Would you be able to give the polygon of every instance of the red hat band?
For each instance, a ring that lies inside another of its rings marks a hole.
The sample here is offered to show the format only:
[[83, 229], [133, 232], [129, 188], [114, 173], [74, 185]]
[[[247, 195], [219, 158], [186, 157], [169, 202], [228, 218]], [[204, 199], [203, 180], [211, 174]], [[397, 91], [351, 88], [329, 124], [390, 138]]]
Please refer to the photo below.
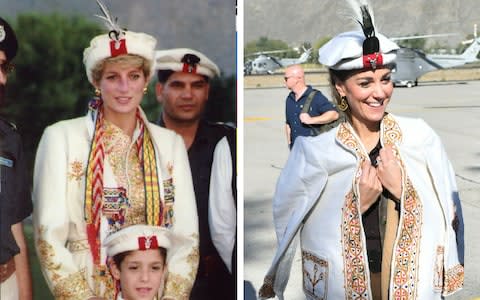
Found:
[[182, 72], [189, 73], [191, 73], [196, 74], [197, 72], [197, 67], [196, 65], [192, 65], [187, 63], [183, 63]]
[[138, 240], [139, 250], [158, 249], [159, 247], [158, 242], [156, 236], [150, 236], [146, 237], [139, 237]]
[[111, 40], [110, 43], [110, 47], [111, 57], [115, 57], [120, 55], [124, 55], [128, 54], [127, 48], [126, 45], [126, 41], [125, 39], [121, 39], [119, 40]]
[[379, 67], [383, 65], [383, 57], [381, 53], [377, 52], [374, 53], [365, 55], [363, 55], [363, 67], [366, 69], [371, 69], [375, 70], [378, 66]]

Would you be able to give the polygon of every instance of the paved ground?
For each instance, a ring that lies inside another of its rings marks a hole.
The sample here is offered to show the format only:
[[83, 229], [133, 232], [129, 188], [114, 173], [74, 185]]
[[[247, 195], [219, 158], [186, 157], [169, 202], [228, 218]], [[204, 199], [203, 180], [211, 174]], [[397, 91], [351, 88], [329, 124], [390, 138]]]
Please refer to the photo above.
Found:
[[[396, 88], [388, 111], [401, 115], [421, 117], [427, 121], [442, 138], [457, 175], [457, 181], [464, 214], [466, 250], [465, 259], [465, 285], [464, 290], [447, 299], [464, 300], [480, 296], [480, 239], [480, 173], [480, 81], [435, 83], [422, 82], [420, 86], [412, 89]], [[284, 132], [284, 101], [287, 91], [283, 88], [271, 89], [246, 89], [244, 96], [245, 133], [244, 142], [244, 258], [245, 300], [255, 299], [264, 276], [274, 254], [276, 244], [272, 218], [271, 201], [276, 181], [288, 155]], [[298, 255], [286, 293], [286, 299], [302, 299], [300, 261]], [[324, 92], [328, 94], [326, 86], [316, 86]]]

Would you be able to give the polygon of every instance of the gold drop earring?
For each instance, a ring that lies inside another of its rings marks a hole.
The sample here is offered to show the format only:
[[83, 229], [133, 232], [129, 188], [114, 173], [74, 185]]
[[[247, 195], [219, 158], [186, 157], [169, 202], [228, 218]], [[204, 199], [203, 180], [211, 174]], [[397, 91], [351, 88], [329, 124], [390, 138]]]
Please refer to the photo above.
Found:
[[342, 111], [344, 112], [345, 111], [348, 109], [348, 105], [347, 98], [346, 96], [342, 96], [341, 99], [340, 103], [338, 104], [338, 108]]

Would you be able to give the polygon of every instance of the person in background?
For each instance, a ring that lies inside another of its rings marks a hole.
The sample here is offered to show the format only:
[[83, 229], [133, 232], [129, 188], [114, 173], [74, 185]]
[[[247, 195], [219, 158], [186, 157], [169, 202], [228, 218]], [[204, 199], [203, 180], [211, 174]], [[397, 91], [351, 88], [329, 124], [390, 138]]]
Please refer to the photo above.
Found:
[[[26, 168], [22, 145], [21, 138], [15, 126], [5, 120], [0, 115], [0, 293], [0, 300], [15, 300], [20, 299], [25, 300], [32, 299], [32, 282], [29, 263], [27, 245], [24, 234], [22, 221], [32, 213], [32, 204], [30, 192], [30, 184], [27, 178]], [[4, 19], [0, 17], [0, 107], [4, 105], [7, 79], [8, 74], [13, 68], [12, 60], [16, 56], [18, 44], [14, 31]]]
[[177, 299], [188, 299], [198, 266], [198, 221], [190, 170], [185, 145], [181, 136], [149, 122], [140, 106], [148, 85], [153, 69], [156, 39], [147, 34], [125, 30], [118, 25], [102, 3], [98, 2], [104, 13], [109, 32], [94, 37], [84, 52], [83, 59], [87, 77], [97, 96], [90, 104], [88, 114], [84, 117], [61, 121], [46, 128], [39, 144], [35, 161], [33, 198], [35, 206], [34, 215], [35, 243], [44, 276], [54, 296], [60, 299], [114, 299], [114, 281], [107, 269], [105, 248], [103, 241], [106, 236], [124, 227], [139, 224], [162, 226], [183, 237], [187, 245], [170, 256], [171, 263], [163, 297]]
[[236, 278], [236, 190], [234, 180], [236, 162], [232, 160], [231, 150], [226, 137], [220, 140], [215, 149], [212, 170], [210, 186], [209, 213], [209, 223], [212, 240], [218, 252], [231, 274]]
[[[208, 217], [210, 197], [209, 190], [211, 184], [212, 164], [214, 157], [214, 151], [220, 140], [226, 138], [230, 151], [230, 159], [234, 162], [235, 138], [236, 133], [234, 128], [223, 124], [215, 124], [203, 119], [203, 113], [208, 99], [210, 88], [210, 80], [221, 73], [218, 68], [208, 57], [196, 50], [185, 48], [157, 51], [156, 62], [158, 81], [156, 85], [156, 94], [158, 102], [162, 105], [162, 112], [158, 124], [169, 129], [173, 130], [182, 136], [188, 150], [188, 155], [191, 168], [198, 213], [200, 237], [200, 260], [199, 267], [192, 293], [191, 299], [235, 299], [235, 282], [212, 241]], [[232, 168], [231, 184], [235, 184], [236, 176], [234, 168]], [[225, 194], [225, 202], [232, 196]]]
[[[285, 126], [287, 142], [291, 150], [295, 141], [298, 136], [316, 136], [315, 129], [319, 129], [323, 125], [334, 121], [338, 119], [339, 115], [334, 106], [321, 92], [313, 88], [305, 83], [305, 79], [304, 72], [301, 66], [296, 64], [287, 67], [285, 71], [285, 86], [291, 91], [286, 99], [286, 122]], [[309, 105], [308, 109], [304, 112], [304, 105]]]

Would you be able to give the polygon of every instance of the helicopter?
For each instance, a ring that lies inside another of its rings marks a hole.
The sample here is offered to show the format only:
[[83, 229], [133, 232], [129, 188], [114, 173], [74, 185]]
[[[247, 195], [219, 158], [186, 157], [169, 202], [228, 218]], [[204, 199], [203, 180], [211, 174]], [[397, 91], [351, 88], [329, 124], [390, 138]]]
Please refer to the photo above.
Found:
[[272, 74], [277, 69], [285, 67], [294, 64], [301, 64], [307, 62], [311, 55], [313, 48], [305, 49], [304, 48], [304, 52], [297, 58], [276, 58], [267, 54], [278, 53], [289, 51], [287, 50], [281, 50], [267, 51], [255, 53], [252, 55], [258, 55], [255, 59], [247, 61], [244, 66], [244, 75], [257, 74]]
[[[480, 51], [480, 38], [477, 38], [477, 26], [475, 23], [474, 28], [474, 38], [463, 43], [472, 43], [460, 54], [426, 54], [419, 50], [410, 48], [402, 47], [397, 51], [396, 67], [392, 71], [392, 80], [395, 86], [401, 86], [412, 87], [418, 85], [418, 78], [426, 73], [440, 69], [450, 68], [460, 66], [469, 63], [477, 61], [477, 57]], [[394, 40], [429, 37], [450, 35], [452, 34], [436, 34], [438, 35], [419, 36], [400, 38], [390, 38]]]

